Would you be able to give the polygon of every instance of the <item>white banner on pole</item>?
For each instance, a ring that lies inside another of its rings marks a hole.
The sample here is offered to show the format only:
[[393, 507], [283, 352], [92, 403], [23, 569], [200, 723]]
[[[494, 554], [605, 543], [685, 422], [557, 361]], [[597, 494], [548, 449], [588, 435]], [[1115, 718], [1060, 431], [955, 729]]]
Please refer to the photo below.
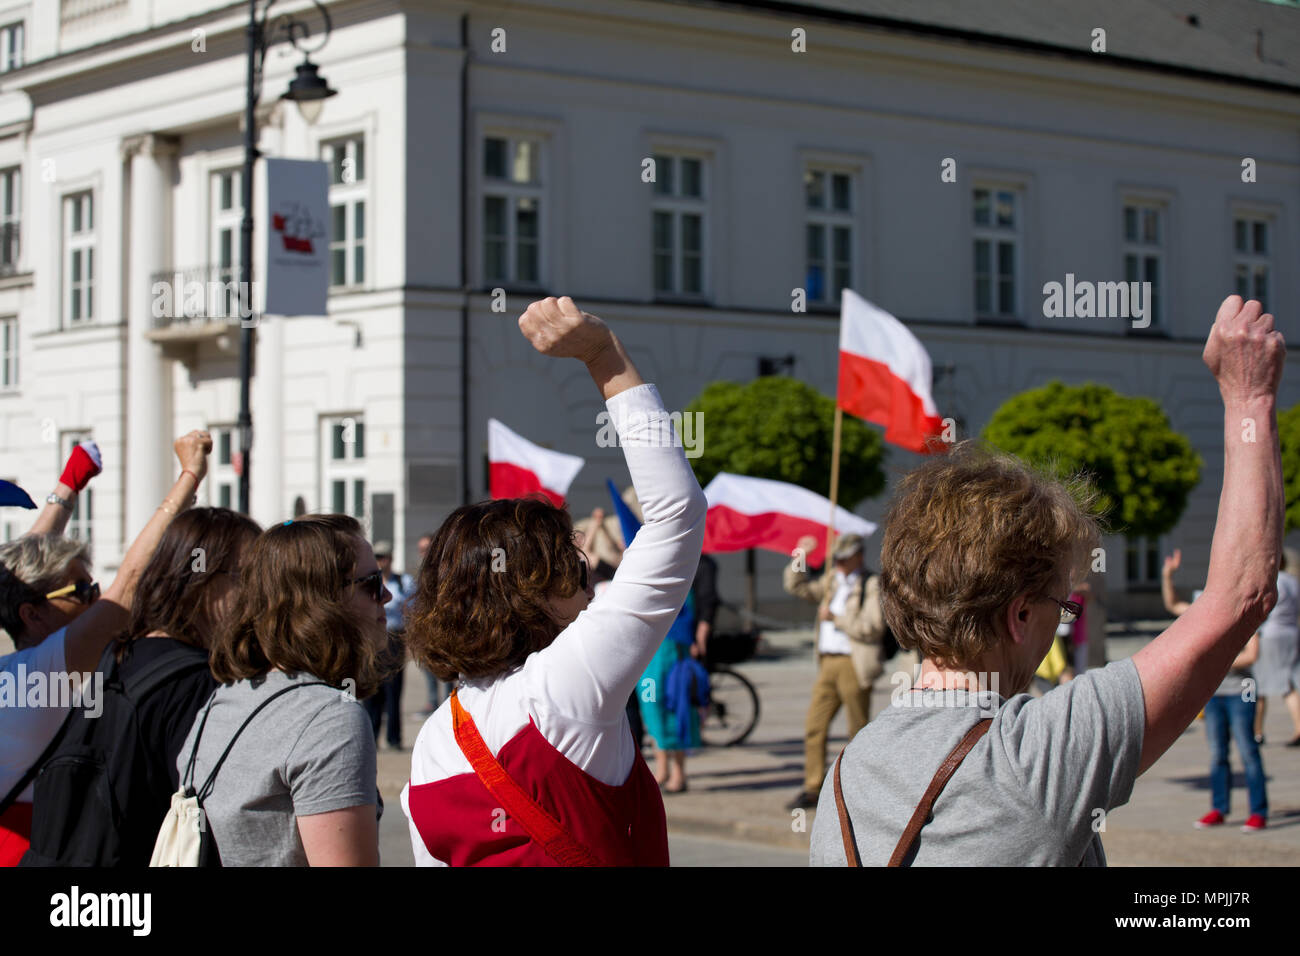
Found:
[[267, 197], [265, 301], [264, 311], [269, 314], [287, 316], [321, 316], [326, 315], [329, 279], [329, 176], [327, 162], [267, 158], [265, 162]]

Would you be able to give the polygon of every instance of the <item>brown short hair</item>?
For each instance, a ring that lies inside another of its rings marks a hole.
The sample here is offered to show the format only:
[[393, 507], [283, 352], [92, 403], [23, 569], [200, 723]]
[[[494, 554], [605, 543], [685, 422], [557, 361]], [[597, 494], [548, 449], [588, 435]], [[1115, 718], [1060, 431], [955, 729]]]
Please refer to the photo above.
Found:
[[118, 640], [123, 644], [156, 630], [202, 648], [208, 648], [219, 622], [213, 619], [212, 606], [213, 585], [225, 575], [238, 573], [240, 555], [261, 532], [260, 526], [247, 517], [228, 508], [191, 508], [176, 517], [164, 533], [155, 552], [140, 577], [127, 629]]
[[357, 549], [364, 536], [358, 521], [346, 515], [308, 515], [275, 525], [262, 533], [250, 546], [241, 574], [240, 608], [212, 645], [212, 674], [223, 683], [259, 677], [276, 667], [290, 673], [308, 673], [336, 687], [348, 679], [354, 680], [356, 696], [365, 698], [376, 690], [384, 677], [377, 648], [367, 639], [345, 605], [345, 592], [357, 563]]
[[1013, 457], [965, 441], [908, 473], [900, 482], [886, 520], [881, 557], [882, 601], [885, 619], [902, 648], [914, 648], [940, 666], [967, 670], [1006, 633], [1000, 617], [1019, 594], [1046, 598], [1061, 570], [1080, 571], [1099, 539], [1095, 492], [1082, 477], [1060, 482]]
[[580, 587], [583, 560], [576, 545], [570, 515], [541, 497], [499, 500], [463, 506], [452, 513], [438, 530], [421, 566], [417, 589], [407, 620], [407, 643], [417, 661], [443, 680], [492, 676], [521, 664], [530, 654], [552, 644], [560, 629], [548, 608], [546, 599], [555, 593], [574, 594]]

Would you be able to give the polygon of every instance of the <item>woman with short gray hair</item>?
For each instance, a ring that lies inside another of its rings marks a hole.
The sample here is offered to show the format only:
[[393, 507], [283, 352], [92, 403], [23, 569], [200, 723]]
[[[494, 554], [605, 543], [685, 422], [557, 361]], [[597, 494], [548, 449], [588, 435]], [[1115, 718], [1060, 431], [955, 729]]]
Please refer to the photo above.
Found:
[[[1081, 578], [1098, 536], [1089, 495], [1038, 474], [1016, 460], [967, 445], [926, 463], [904, 479], [886, 523], [881, 559], [884, 614], [902, 647], [919, 649], [925, 657], [919, 681], [853, 739], [827, 775], [810, 841], [812, 865], [1105, 865], [1099, 831], [1107, 813], [1128, 801], [1135, 783], [1188, 727], [1275, 603], [1282, 528], [1283, 494], [1276, 424], [1276, 394], [1285, 355], [1284, 340], [1258, 302], [1231, 296], [1221, 305], [1202, 357], [1217, 380], [1225, 408], [1225, 469], [1205, 594], [1163, 633], [1131, 658], [1089, 672], [1035, 700], [1022, 693], [1050, 647], [1058, 624], [1078, 615], [1068, 598], [1072, 582]], [[1254, 423], [1256, 441], [1241, 441], [1243, 419]]]

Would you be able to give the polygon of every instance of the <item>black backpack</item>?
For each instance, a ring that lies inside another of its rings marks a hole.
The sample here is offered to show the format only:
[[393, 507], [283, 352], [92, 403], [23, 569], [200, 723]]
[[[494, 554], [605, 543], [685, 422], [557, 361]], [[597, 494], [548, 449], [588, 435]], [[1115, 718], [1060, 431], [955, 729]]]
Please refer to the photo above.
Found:
[[19, 866], [116, 866], [122, 861], [122, 826], [132, 813], [141, 813], [143, 808], [131, 805], [138, 790], [136, 774], [147, 773], [136, 765], [142, 750], [136, 705], [156, 689], [182, 675], [208, 667], [208, 651], [186, 647], [152, 661], [123, 681], [115, 654], [115, 645], [110, 644], [98, 668], [105, 674], [103, 712], [95, 719], [73, 710], [47, 749], [5, 801], [12, 801], [35, 778], [30, 848], [21, 859]]

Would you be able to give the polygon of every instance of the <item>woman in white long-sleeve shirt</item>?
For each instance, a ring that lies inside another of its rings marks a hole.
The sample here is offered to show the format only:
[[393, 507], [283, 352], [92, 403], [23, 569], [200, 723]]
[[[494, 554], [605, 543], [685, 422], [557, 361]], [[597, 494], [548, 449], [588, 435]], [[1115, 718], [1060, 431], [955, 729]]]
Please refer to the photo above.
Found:
[[619, 437], [646, 521], [607, 589], [593, 605], [590, 578], [568, 514], [538, 499], [515, 499], [468, 505], [449, 515], [424, 559], [406, 635], [415, 659], [444, 680], [459, 678], [458, 690], [425, 724], [414, 747], [410, 782], [401, 794], [418, 865], [668, 865], [667, 838], [661, 794], [630, 733], [625, 703], [685, 600], [702, 550], [706, 504], [655, 387], [644, 383], [618, 340], [598, 318], [580, 312], [568, 297], [534, 302], [518, 321], [523, 334], [543, 355], [581, 359], [599, 388]]

